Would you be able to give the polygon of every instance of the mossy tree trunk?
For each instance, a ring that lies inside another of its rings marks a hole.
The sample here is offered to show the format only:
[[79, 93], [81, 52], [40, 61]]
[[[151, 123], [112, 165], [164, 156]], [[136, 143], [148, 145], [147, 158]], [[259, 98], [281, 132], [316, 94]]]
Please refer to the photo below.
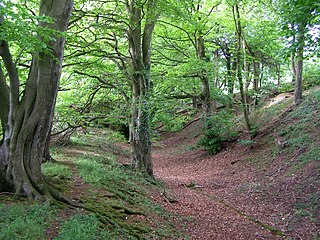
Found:
[[153, 177], [153, 166], [151, 152], [152, 147], [150, 133], [150, 101], [151, 83], [150, 76], [151, 54], [151, 41], [154, 28], [157, 20], [156, 8], [157, 0], [147, 0], [142, 6], [138, 1], [130, 0], [126, 2], [126, 6], [129, 17], [129, 22], [128, 37], [129, 41], [130, 65], [131, 69], [130, 80], [132, 84], [132, 109], [131, 132], [132, 160], [132, 167], [137, 170]]
[[[8, 119], [3, 143], [0, 152], [1, 162], [8, 164], [1, 169], [6, 169], [5, 180], [0, 187], [3, 190], [11, 191], [32, 198], [38, 197], [44, 195], [62, 200], [63, 198], [58, 192], [47, 184], [41, 172], [41, 166], [46, 140], [50, 130], [50, 126], [57, 94], [59, 81], [61, 74], [61, 70], [65, 39], [57, 34], [53, 34], [53, 40], [47, 43], [50, 53], [44, 52], [34, 52], [31, 67], [22, 98], [19, 100], [19, 81], [18, 74], [11, 57], [8, 44], [3, 41], [1, 47], [1, 56], [9, 76], [10, 82], [10, 94]], [[70, 17], [73, 4], [73, 0], [42, 0], [40, 6], [40, 15], [44, 15], [54, 19], [53, 23], [39, 23], [40, 26], [49, 28], [61, 32], [65, 31]]]

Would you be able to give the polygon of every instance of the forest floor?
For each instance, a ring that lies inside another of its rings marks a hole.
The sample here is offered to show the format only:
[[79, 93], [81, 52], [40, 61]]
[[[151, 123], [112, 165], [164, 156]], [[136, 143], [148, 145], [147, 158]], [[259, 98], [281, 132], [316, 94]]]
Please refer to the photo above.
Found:
[[[182, 216], [184, 220], [176, 225], [191, 239], [231, 239], [315, 239], [320, 239], [320, 187], [319, 140], [320, 128], [316, 126], [311, 137], [311, 142], [317, 146], [317, 151], [312, 160], [303, 165], [298, 166], [297, 160], [306, 149], [302, 147], [297, 147], [288, 151], [285, 146], [279, 148], [276, 143], [277, 139], [282, 137], [276, 132], [293, 123], [287, 122], [286, 116], [292, 111], [291, 104], [284, 104], [275, 119], [261, 129], [257, 138], [253, 144], [240, 144], [240, 141], [228, 143], [225, 149], [211, 157], [205, 151], [194, 148], [201, 132], [201, 122], [195, 122], [180, 132], [167, 135], [154, 149], [154, 171], [156, 178], [164, 182], [166, 187], [165, 192], [161, 194], [167, 199], [159, 198], [167, 211]], [[290, 101], [290, 94], [284, 94], [272, 100], [268, 107], [283, 100]], [[313, 114], [319, 114], [318, 110]]]
[[201, 136], [203, 122], [194, 119], [181, 131], [174, 133], [162, 133], [161, 140], [154, 142], [153, 153], [155, 181], [143, 177], [128, 167], [130, 160], [129, 144], [118, 140], [119, 135], [104, 129], [92, 129], [86, 134], [78, 132], [67, 145], [53, 147], [52, 152], [56, 162], [43, 164], [43, 173], [67, 196], [75, 202], [82, 204], [84, 208], [70, 208], [58, 209], [54, 206], [41, 203], [30, 203], [6, 193], [0, 193], [0, 239], [12, 240], [49, 239], [59, 240], [128, 239], [233, 240], [267, 239], [320, 240], [320, 88], [317, 88], [299, 107], [292, 107], [292, 93], [280, 94], [270, 101], [257, 117], [258, 135], [253, 141], [249, 141], [239, 119], [239, 136], [233, 141], [224, 144], [224, 148], [214, 156], [196, 146]]

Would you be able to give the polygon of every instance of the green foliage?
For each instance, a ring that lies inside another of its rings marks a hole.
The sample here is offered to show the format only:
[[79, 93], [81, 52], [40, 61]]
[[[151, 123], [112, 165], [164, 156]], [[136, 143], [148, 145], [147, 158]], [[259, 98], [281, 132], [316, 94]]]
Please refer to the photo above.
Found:
[[303, 81], [303, 85], [304, 89], [307, 89], [314, 86], [319, 86], [320, 84], [320, 65], [315, 63], [308, 63], [304, 68]]
[[320, 161], [320, 147], [315, 145], [311, 145], [309, 148], [309, 149], [306, 154], [302, 155], [298, 158], [299, 163], [303, 165], [304, 165], [312, 161]]
[[113, 239], [107, 230], [103, 230], [100, 223], [98, 218], [93, 215], [76, 214], [63, 222], [60, 228], [59, 235], [55, 240], [89, 240], [94, 239], [98, 240], [109, 239]]
[[205, 131], [203, 136], [198, 143], [201, 147], [202, 146], [211, 154], [217, 153], [222, 147], [222, 143], [230, 140], [238, 134], [234, 129], [235, 125], [235, 118], [233, 114], [224, 111], [216, 114], [208, 118], [205, 123]]
[[48, 226], [53, 219], [54, 213], [53, 209], [47, 205], [43, 204], [44, 205], [36, 204], [32, 205], [18, 204], [6, 205], [0, 204], [0, 210], [1, 214], [0, 223], [0, 239], [13, 240], [28, 240], [32, 239], [37, 240], [41, 240], [46, 239], [45, 235], [45, 231]]
[[177, 132], [178, 131], [182, 130], [182, 129], [184, 125], [190, 118], [191, 117], [187, 116], [180, 114], [181, 115], [177, 114], [175, 115], [167, 113], [158, 113], [154, 120], [155, 121], [162, 124], [165, 131]]
[[10, 46], [10, 50], [14, 60], [16, 61], [18, 67], [18, 71], [21, 77], [20, 78], [23, 82], [27, 77], [27, 69], [18, 65], [29, 65], [32, 56], [31, 52], [44, 52], [51, 55], [51, 50], [48, 46], [48, 42], [55, 41], [55, 36], [65, 36], [65, 34], [48, 27], [43, 26], [53, 23], [53, 19], [43, 15], [38, 15], [39, 1], [36, 3], [33, 1], [11, 1], [5, 0], [1, 1], [0, 12], [0, 16], [4, 16], [4, 20], [0, 25], [0, 39], [8, 42]]
[[294, 90], [294, 85], [291, 83], [290, 83], [284, 82], [286, 83], [282, 83], [278, 89], [280, 93], [282, 93], [292, 91]]

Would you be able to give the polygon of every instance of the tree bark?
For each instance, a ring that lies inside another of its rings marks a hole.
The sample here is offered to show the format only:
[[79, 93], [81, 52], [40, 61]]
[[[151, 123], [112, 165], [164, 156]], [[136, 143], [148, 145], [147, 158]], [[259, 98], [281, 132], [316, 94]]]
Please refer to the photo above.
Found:
[[281, 64], [277, 64], [276, 68], [277, 72], [277, 84], [279, 88], [281, 85]]
[[227, 76], [227, 80], [228, 94], [232, 95], [234, 90], [234, 81], [232, 65], [232, 58], [231, 53], [229, 48], [227, 47], [225, 51], [226, 51], [225, 58], [226, 56], [226, 62]]
[[[211, 110], [211, 105], [210, 88], [209, 79], [205, 70], [201, 70], [200, 72], [201, 88], [201, 92], [200, 97], [202, 105], [203, 110], [206, 115], [210, 114]], [[197, 39], [196, 46], [197, 56], [199, 60], [206, 61], [205, 47], [204, 43], [204, 39], [201, 33], [198, 35], [200, 35]]]
[[302, 99], [302, 84], [303, 66], [303, 62], [304, 48], [305, 42], [304, 44], [305, 38], [304, 34], [305, 30], [305, 25], [306, 24], [302, 23], [298, 25], [298, 32], [297, 41], [298, 45], [297, 54], [297, 64], [295, 67], [295, 83], [294, 100], [296, 104], [297, 104], [301, 103]]
[[[4, 139], [5, 127], [8, 121], [9, 105], [9, 89], [6, 83], [5, 77], [3, 73], [1, 66], [0, 68], [0, 118], [2, 130], [3, 137], [1, 138]], [[1, 141], [0, 144], [1, 146]]]
[[239, 84], [240, 91], [244, 116], [245, 122], [251, 138], [254, 138], [255, 133], [252, 132], [252, 129], [249, 117], [249, 113], [248, 111], [246, 99], [246, 95], [244, 90], [244, 86], [242, 76], [241, 57], [241, 53], [242, 45], [241, 47], [242, 41], [242, 32], [240, 19], [240, 15], [238, 5], [233, 6], [233, 14], [236, 27], [237, 35], [237, 47], [236, 51], [237, 55], [236, 62], [237, 60], [237, 76]]
[[[64, 37], [53, 35], [54, 40], [47, 43], [50, 50], [50, 54], [44, 52], [34, 53], [31, 67], [23, 96], [16, 106], [12, 106], [13, 103], [10, 98], [10, 104], [13, 114], [9, 116], [8, 127], [9, 131], [5, 132], [4, 154], [8, 160], [8, 165], [6, 169], [6, 183], [10, 186], [8, 190], [14, 191], [15, 193], [25, 195], [30, 198], [44, 195], [61, 199], [64, 199], [57, 191], [47, 185], [41, 171], [41, 165], [46, 141], [50, 128], [50, 120], [53, 114], [55, 100], [57, 95], [62, 63], [63, 53], [65, 41]], [[52, 23], [40, 23], [39, 25], [43, 27], [47, 27], [61, 32], [66, 30], [73, 4], [73, 0], [42, 0], [40, 7], [40, 14], [53, 18], [55, 21]], [[10, 95], [13, 95], [12, 89], [10, 85]]]
[[255, 56], [253, 56], [252, 64], [253, 68], [253, 88], [256, 94], [258, 92], [259, 88], [259, 79], [260, 73], [259, 68], [260, 64], [255, 58]]
[[[295, 47], [290, 51], [292, 51], [290, 57], [292, 73], [293, 75], [292, 80], [292, 84], [295, 83], [296, 79], [297, 72], [296, 65], [296, 49]], [[295, 43], [296, 43], [296, 34], [293, 34], [292, 37], [292, 42]], [[291, 31], [293, 32], [296, 30], [294, 30], [295, 28], [293, 22], [291, 25]]]
[[[150, 176], [153, 177], [153, 166], [151, 153], [152, 147], [150, 132], [150, 113], [149, 100], [151, 89], [150, 73], [151, 59], [151, 41], [153, 32], [157, 19], [157, 15], [155, 11], [157, 0], [149, 0], [145, 3], [147, 8], [146, 11], [146, 16], [143, 16], [141, 6], [138, 5], [136, 1], [131, 0], [126, 2], [126, 5], [129, 16], [130, 25], [128, 30], [129, 48], [131, 59], [130, 64], [131, 68], [132, 96], [132, 108], [131, 133], [132, 159], [132, 167], [137, 170]], [[145, 17], [145, 23], [142, 31], [142, 25], [141, 21]]]

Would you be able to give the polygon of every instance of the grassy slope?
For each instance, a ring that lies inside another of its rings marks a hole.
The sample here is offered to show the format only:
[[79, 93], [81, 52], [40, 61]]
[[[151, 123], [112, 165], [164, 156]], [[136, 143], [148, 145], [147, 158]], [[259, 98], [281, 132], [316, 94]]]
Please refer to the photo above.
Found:
[[0, 239], [12, 240], [21, 239], [50, 239], [63, 240], [110, 239], [139, 239], [150, 238], [157, 239], [172, 235], [178, 235], [170, 224], [170, 216], [158, 205], [149, 199], [147, 192], [151, 189], [158, 189], [157, 183], [146, 180], [131, 170], [115, 161], [116, 157], [110, 151], [125, 156], [126, 152], [113, 144], [111, 138], [116, 137], [109, 132], [99, 132], [99, 135], [84, 135], [73, 138], [72, 144], [62, 147], [55, 147], [52, 152], [54, 153], [53, 157], [59, 162], [55, 163], [47, 163], [42, 166], [44, 174], [51, 177], [54, 184], [67, 195], [81, 202], [87, 210], [81, 209], [58, 209], [45, 203], [27, 203], [14, 198], [9, 195], [0, 195]]

